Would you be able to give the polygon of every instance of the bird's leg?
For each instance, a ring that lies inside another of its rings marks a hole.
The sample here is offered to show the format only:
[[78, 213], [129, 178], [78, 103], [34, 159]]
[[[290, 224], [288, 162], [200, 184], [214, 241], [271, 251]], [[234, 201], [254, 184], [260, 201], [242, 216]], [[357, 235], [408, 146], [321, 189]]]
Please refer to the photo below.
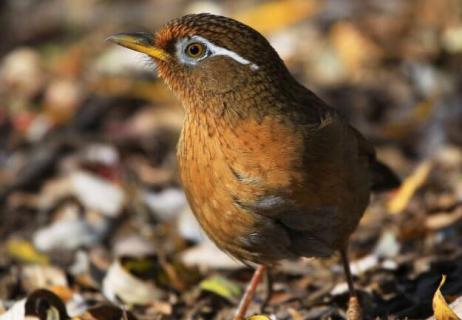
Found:
[[273, 293], [273, 279], [271, 271], [272, 270], [268, 268], [266, 272], [266, 289], [265, 298], [262, 304], [261, 305], [261, 312], [264, 313], [264, 311], [268, 305]]
[[234, 317], [234, 320], [240, 320], [244, 319], [245, 314], [252, 299], [255, 293], [257, 286], [260, 282], [267, 268], [266, 266], [260, 265], [256, 269], [248, 286], [247, 287], [245, 292], [240, 302], [237, 310]]
[[341, 258], [348, 286], [350, 296], [349, 299], [347, 311], [347, 320], [362, 320], [362, 312], [357, 293], [354, 287], [347, 251], [347, 247], [340, 250]]

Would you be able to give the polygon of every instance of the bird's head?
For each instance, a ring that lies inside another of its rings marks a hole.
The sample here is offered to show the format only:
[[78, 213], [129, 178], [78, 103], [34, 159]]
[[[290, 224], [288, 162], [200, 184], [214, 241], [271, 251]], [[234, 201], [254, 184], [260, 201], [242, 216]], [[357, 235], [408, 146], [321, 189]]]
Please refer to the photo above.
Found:
[[280, 83], [281, 77], [288, 77], [288, 71], [276, 52], [262, 35], [250, 27], [230, 18], [208, 14], [192, 14], [171, 21], [166, 24], [155, 34], [145, 33], [128, 33], [116, 34], [108, 39], [120, 45], [143, 53], [152, 58], [157, 66], [159, 75], [180, 98], [185, 105], [201, 103], [206, 99], [211, 99], [231, 93], [241, 92], [245, 88], [256, 92], [263, 91], [261, 87], [276, 86]]

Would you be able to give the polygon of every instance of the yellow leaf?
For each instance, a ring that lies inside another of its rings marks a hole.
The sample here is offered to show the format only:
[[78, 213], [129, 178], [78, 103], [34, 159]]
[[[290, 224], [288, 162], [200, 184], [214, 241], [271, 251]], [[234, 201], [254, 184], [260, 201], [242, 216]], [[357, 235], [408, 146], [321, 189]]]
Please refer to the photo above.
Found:
[[403, 211], [407, 206], [410, 200], [415, 193], [423, 184], [427, 179], [432, 167], [432, 163], [428, 160], [421, 163], [410, 176], [405, 179], [402, 184], [400, 188], [395, 195], [388, 204], [388, 208], [389, 212], [393, 214], [397, 214]]
[[251, 26], [260, 32], [265, 33], [269, 33], [274, 32], [315, 14], [319, 8], [319, 1], [311, 0], [288, 0], [284, 1], [272, 1], [264, 3], [252, 9], [237, 15], [235, 18], [240, 21]]
[[49, 257], [42, 253], [36, 250], [36, 249], [31, 242], [24, 240], [10, 240], [7, 244], [7, 250], [10, 255], [14, 258], [23, 262], [29, 263], [44, 264], [49, 264]]
[[434, 316], [436, 320], [461, 320], [455, 313], [448, 305], [445, 299], [440, 290], [444, 284], [446, 280], [446, 275], [443, 275], [440, 283], [433, 297], [432, 306], [433, 306]]
[[265, 315], [256, 315], [252, 316], [246, 319], [249, 320], [271, 320], [270, 317], [269, 317]]
[[203, 290], [209, 291], [227, 299], [232, 300], [240, 296], [241, 290], [239, 286], [235, 283], [225, 278], [218, 276], [213, 276], [204, 280], [200, 284], [200, 288]]

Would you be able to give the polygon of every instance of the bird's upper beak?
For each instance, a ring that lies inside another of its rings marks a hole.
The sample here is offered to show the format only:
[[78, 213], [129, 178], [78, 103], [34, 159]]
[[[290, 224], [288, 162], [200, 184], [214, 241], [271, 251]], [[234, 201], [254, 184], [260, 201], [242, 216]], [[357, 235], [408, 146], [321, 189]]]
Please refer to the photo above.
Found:
[[143, 32], [138, 32], [136, 33], [121, 33], [110, 36], [107, 40], [115, 43], [122, 46], [145, 54], [159, 60], [166, 61], [170, 59], [170, 55], [164, 50], [155, 46], [154, 43], [154, 38], [152, 34]]

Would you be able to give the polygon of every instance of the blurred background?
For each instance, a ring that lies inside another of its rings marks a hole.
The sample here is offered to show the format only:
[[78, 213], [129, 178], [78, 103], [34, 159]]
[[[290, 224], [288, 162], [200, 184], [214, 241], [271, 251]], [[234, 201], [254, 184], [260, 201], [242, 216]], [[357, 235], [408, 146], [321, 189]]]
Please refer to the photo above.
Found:
[[[183, 108], [158, 78], [151, 61], [142, 55], [106, 42], [105, 38], [114, 33], [132, 31], [155, 31], [165, 22], [188, 13], [209, 12], [233, 17], [257, 29], [269, 39], [296, 78], [331, 104], [376, 145], [378, 156], [402, 177], [405, 184], [393, 193], [376, 195], [352, 241], [353, 269], [367, 316], [423, 319], [432, 315], [431, 301], [443, 273], [449, 276], [442, 290], [449, 302], [462, 295], [462, 4], [461, 0], [291, 0], [283, 1], [37, 0], [3, 0], [0, 6], [0, 315], [23, 299], [46, 299], [46, 292], [33, 290], [45, 288], [56, 294], [71, 316], [85, 314], [97, 319], [119, 319], [128, 307], [130, 318], [171, 319], [229, 319], [251, 271], [220, 252], [203, 236], [188, 207], [176, 174], [175, 146], [182, 124]], [[273, 274], [275, 291], [264, 313], [282, 319], [344, 318], [348, 289], [336, 256], [330, 259], [283, 263]], [[259, 294], [262, 303], [266, 291], [262, 288]], [[255, 303], [251, 312], [262, 312]], [[114, 303], [103, 310], [99, 304]]]

